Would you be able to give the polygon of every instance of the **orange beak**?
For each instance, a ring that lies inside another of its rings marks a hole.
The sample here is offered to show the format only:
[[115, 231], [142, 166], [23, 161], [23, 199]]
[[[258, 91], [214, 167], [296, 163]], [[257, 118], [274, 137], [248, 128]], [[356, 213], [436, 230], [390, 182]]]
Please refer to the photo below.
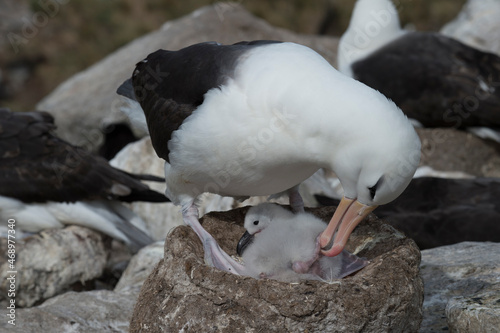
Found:
[[329, 224], [320, 236], [320, 245], [322, 249], [321, 251], [323, 255], [331, 257], [335, 256], [341, 253], [345, 246], [350, 235], [354, 229], [368, 214], [374, 210], [377, 206], [371, 206], [365, 205], [356, 200], [343, 197], [332, 218]]

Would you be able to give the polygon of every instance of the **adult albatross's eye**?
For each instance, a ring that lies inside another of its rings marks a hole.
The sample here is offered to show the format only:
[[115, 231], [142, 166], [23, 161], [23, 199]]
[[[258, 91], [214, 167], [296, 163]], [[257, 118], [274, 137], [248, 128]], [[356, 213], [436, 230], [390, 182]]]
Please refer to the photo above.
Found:
[[373, 200], [375, 196], [376, 192], [376, 185], [373, 186], [368, 188], [370, 193], [371, 199]]
[[377, 182], [376, 184], [371, 187], [368, 187], [368, 189], [370, 193], [371, 199], [373, 200], [376, 194], [377, 188], [380, 186], [384, 179], [384, 176], [382, 176]]
[[257, 226], [259, 223], [259, 221], [257, 220], [253, 222], [253, 225]]

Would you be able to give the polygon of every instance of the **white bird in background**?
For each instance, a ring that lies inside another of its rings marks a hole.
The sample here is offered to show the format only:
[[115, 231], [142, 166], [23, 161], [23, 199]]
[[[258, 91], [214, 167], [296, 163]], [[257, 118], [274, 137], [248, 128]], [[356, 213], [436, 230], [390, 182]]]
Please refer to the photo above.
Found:
[[353, 273], [366, 266], [368, 262], [344, 250], [338, 255], [334, 257], [318, 256], [318, 244], [316, 240], [326, 227], [326, 223], [309, 213], [294, 213], [276, 204], [264, 203], [250, 208], [245, 217], [244, 225], [247, 230], [238, 243], [237, 253], [242, 257], [246, 270], [246, 275], [256, 278], [270, 278], [283, 281], [293, 282], [305, 279], [328, 281], [342, 278]]
[[131, 174], [110, 166], [104, 158], [92, 154], [80, 148], [71, 145], [53, 135], [51, 130], [55, 129], [53, 116], [45, 112], [12, 112], [7, 109], [0, 109], [0, 217], [3, 222], [13, 218], [19, 231], [38, 232], [47, 228], [61, 228], [69, 224], [79, 225], [97, 230], [128, 244], [132, 250], [136, 250], [154, 241], [146, 234], [144, 221], [120, 202], [142, 201], [157, 202], [169, 201], [163, 194], [152, 190], [139, 180], [164, 181], [159, 177]]
[[158, 156], [165, 160], [166, 194], [174, 204], [182, 206], [183, 219], [198, 235], [203, 243], [207, 263], [228, 272], [243, 273], [245, 269], [220, 248], [215, 240], [200, 224], [196, 200], [204, 191], [237, 198], [288, 192], [292, 209], [303, 212], [303, 204], [297, 186], [321, 168], [333, 170], [342, 183], [345, 195], [329, 224], [319, 239], [318, 251], [328, 256], [340, 255], [354, 227], [377, 206], [392, 201], [402, 193], [410, 181], [420, 160], [420, 141], [413, 127], [397, 106], [380, 93], [338, 72], [323, 58], [308, 47], [292, 43], [269, 41], [254, 41], [227, 45], [211, 42], [196, 44], [177, 51], [158, 50], [137, 64], [131, 78], [119, 86], [118, 93], [139, 102], [145, 114], [153, 146]]

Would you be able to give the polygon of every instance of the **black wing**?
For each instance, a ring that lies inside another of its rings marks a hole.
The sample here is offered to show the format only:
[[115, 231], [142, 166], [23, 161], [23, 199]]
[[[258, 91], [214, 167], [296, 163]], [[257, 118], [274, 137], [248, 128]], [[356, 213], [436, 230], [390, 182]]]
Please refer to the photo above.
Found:
[[410, 117], [418, 120], [428, 127], [445, 126], [449, 127], [484, 126], [500, 127], [500, 57], [493, 54], [477, 50], [455, 40], [437, 33], [414, 32], [406, 34], [378, 50], [366, 58], [354, 63], [352, 67], [355, 78], [379, 91], [392, 100]]
[[153, 146], [160, 157], [168, 161], [168, 142], [172, 136], [172, 132], [179, 128], [183, 121], [203, 102], [205, 93], [224, 84], [228, 78], [233, 77], [235, 68], [241, 55], [251, 48], [278, 42], [274, 41], [254, 41], [250, 42], [242, 42], [231, 45], [223, 45], [213, 42], [200, 43], [175, 51], [158, 50], [136, 65], [131, 81], [127, 80], [116, 92], [130, 98], [133, 90], [135, 99], [139, 102], [145, 113]]
[[50, 133], [55, 128], [53, 116], [45, 112], [12, 112], [6, 109], [0, 109], [0, 195], [15, 198], [24, 202], [44, 202], [48, 201], [65, 202], [73, 202], [83, 200], [108, 199], [115, 199], [123, 201], [141, 201], [164, 202], [169, 200], [162, 194], [151, 190], [138, 180], [146, 177], [133, 175], [112, 167], [105, 159], [91, 154], [83, 149], [73, 146]]

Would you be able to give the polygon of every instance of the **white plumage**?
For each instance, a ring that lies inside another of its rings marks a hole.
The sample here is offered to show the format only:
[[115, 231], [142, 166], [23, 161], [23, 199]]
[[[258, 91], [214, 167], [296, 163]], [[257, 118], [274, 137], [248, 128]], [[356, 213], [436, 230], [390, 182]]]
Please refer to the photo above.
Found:
[[[348, 78], [336, 71], [326, 60], [310, 49], [290, 42], [259, 47], [251, 51], [238, 67], [235, 80], [230, 79], [227, 85], [208, 91], [202, 105], [175, 131], [169, 144], [171, 162], [166, 164], [167, 195], [175, 204], [183, 204], [204, 192], [215, 192], [223, 195], [238, 196], [267, 195], [285, 191], [305, 180], [321, 167], [332, 167], [342, 180], [347, 197], [358, 197], [358, 189], [364, 204], [372, 203], [367, 187], [373, 186], [384, 172], [395, 173], [397, 166], [394, 162], [403, 163], [410, 149], [418, 161], [420, 152], [418, 137], [399, 109], [382, 95], [358, 82]], [[378, 202], [382, 204], [392, 200], [400, 193], [380, 190]], [[390, 151], [399, 151], [401, 155], [379, 159], [378, 155], [384, 155]], [[359, 185], [357, 176], [363, 176], [362, 180]], [[416, 161], [408, 161], [410, 168]]]

